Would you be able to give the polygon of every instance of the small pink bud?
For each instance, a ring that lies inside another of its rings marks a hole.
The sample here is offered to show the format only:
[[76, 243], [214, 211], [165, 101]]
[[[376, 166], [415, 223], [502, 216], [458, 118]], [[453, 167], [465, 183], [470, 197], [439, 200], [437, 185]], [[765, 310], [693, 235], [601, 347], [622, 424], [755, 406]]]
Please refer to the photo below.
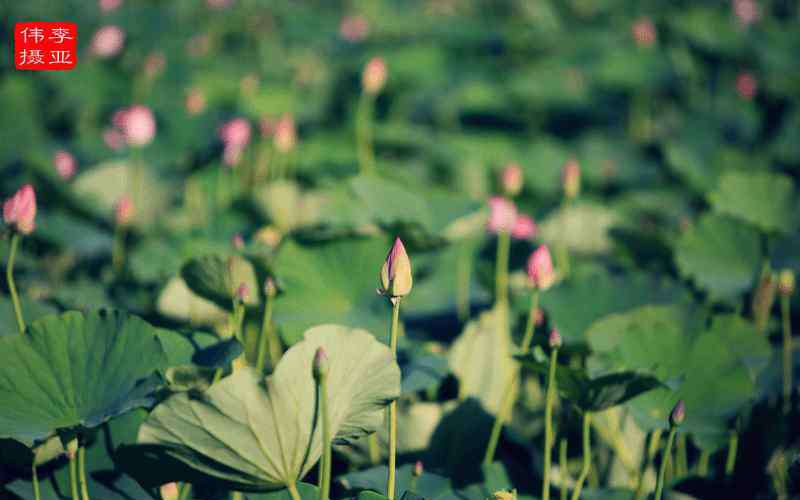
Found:
[[240, 283], [236, 291], [236, 298], [241, 302], [245, 302], [249, 296], [249, 287], [244, 283]]
[[132, 223], [135, 213], [135, 208], [131, 199], [128, 195], [123, 195], [117, 202], [115, 206], [115, 222], [117, 226], [123, 227], [128, 226]]
[[117, 111], [112, 118], [112, 122], [122, 134], [128, 145], [137, 147], [147, 145], [153, 140], [156, 130], [156, 122], [151, 110], [147, 106], [135, 105], [128, 108]]
[[329, 360], [326, 351], [324, 347], [319, 347], [316, 351], [313, 360], [312, 369], [315, 380], [319, 380], [327, 376], [329, 372]]
[[549, 249], [546, 245], [540, 245], [530, 256], [527, 263], [527, 273], [530, 280], [534, 287], [543, 291], [549, 289], [555, 282], [556, 278]]
[[164, 483], [160, 488], [160, 493], [162, 500], [178, 500], [180, 493], [178, 485], [176, 482]]
[[679, 400], [676, 404], [671, 412], [669, 417], [669, 421], [671, 426], [678, 426], [682, 424], [685, 419], [686, 410], [684, 400]]
[[536, 234], [537, 228], [535, 223], [532, 218], [526, 215], [518, 215], [511, 232], [511, 236], [516, 239], [524, 240], [532, 238]]
[[380, 281], [381, 287], [378, 292], [391, 298], [402, 297], [410, 293], [412, 286], [412, 274], [410, 261], [403, 244], [398, 236], [395, 241], [385, 260], [380, 272]]
[[502, 233], [500, 232], [510, 233], [514, 228], [517, 218], [517, 210], [514, 203], [502, 197], [496, 196], [489, 199], [489, 208], [490, 210], [487, 228], [490, 233]]
[[412, 472], [414, 477], [420, 477], [424, 472], [424, 465], [422, 461], [418, 459], [415, 463], [414, 468]]
[[98, 4], [100, 8], [103, 13], [108, 13], [113, 11], [119, 8], [122, 4], [124, 0], [99, 0]]
[[760, 17], [760, 10], [756, 0], [733, 0], [733, 9], [734, 13], [742, 27], [746, 27], [758, 21]]
[[352, 43], [358, 42], [364, 39], [368, 35], [369, 27], [367, 20], [362, 15], [353, 15], [342, 18], [339, 29], [340, 36], [345, 40]]
[[35, 228], [35, 218], [37, 209], [35, 193], [31, 184], [25, 184], [10, 198], [5, 201], [3, 207], [3, 216], [5, 223], [23, 235], [29, 235]]
[[233, 146], [243, 148], [249, 144], [251, 136], [251, 125], [245, 118], [234, 118], [222, 125], [218, 130], [219, 136], [223, 143], [227, 146]]
[[77, 168], [77, 164], [74, 156], [67, 151], [63, 150], [57, 150], [54, 154], [53, 161], [54, 167], [61, 178], [66, 181], [70, 179], [75, 175]]
[[510, 163], [504, 167], [501, 173], [501, 187], [504, 194], [510, 197], [516, 196], [522, 190], [523, 184], [523, 172], [521, 167], [516, 163]]
[[231, 243], [234, 248], [234, 249], [239, 250], [243, 249], [245, 245], [244, 239], [240, 233], [236, 233], [231, 239]]
[[362, 89], [368, 94], [375, 95], [379, 93], [384, 86], [387, 79], [387, 68], [383, 59], [379, 57], [374, 57], [368, 62], [363, 71], [362, 78]]
[[206, 101], [204, 93], [199, 88], [191, 88], [187, 94], [185, 101], [185, 106], [188, 113], [194, 115], [201, 113], [206, 108]]
[[570, 200], [574, 199], [579, 195], [581, 184], [581, 175], [580, 166], [576, 159], [570, 158], [564, 165], [562, 169], [562, 187], [566, 198]]
[[562, 339], [557, 329], [553, 329], [550, 333], [548, 339], [548, 343], [551, 349], [559, 349], [562, 345]]
[[656, 29], [650, 18], [644, 17], [636, 20], [631, 27], [631, 33], [637, 46], [642, 47], [650, 47], [654, 45], [657, 37]]
[[264, 292], [267, 297], [274, 297], [277, 293], [277, 288], [276, 284], [274, 280], [270, 275], [265, 279], [264, 286]]
[[781, 270], [778, 276], [778, 290], [781, 296], [787, 297], [792, 296], [794, 292], [796, 287], [795, 277], [794, 272], [790, 269], [786, 268], [786, 269]]
[[290, 114], [284, 114], [277, 122], [274, 129], [273, 142], [276, 150], [282, 153], [288, 153], [295, 147], [297, 140], [295, 122]]
[[751, 73], [743, 72], [738, 75], [736, 79], [736, 86], [737, 92], [742, 99], [748, 100], [752, 100], [758, 92], [758, 84], [756, 79]]
[[120, 27], [113, 25], [102, 26], [93, 36], [89, 48], [91, 53], [101, 58], [109, 58], [118, 54], [123, 48], [125, 40], [125, 33]]

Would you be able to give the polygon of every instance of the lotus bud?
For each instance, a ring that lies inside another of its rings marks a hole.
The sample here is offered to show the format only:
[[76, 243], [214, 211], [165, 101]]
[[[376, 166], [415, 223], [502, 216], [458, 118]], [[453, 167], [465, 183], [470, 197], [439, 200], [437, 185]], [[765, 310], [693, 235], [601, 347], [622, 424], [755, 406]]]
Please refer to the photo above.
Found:
[[763, 333], [766, 329], [769, 320], [770, 312], [774, 303], [775, 295], [777, 284], [776, 276], [769, 270], [765, 270], [762, 274], [756, 289], [753, 295], [751, 306], [757, 330]]
[[738, 75], [736, 79], [736, 88], [737, 92], [742, 99], [751, 100], [756, 96], [758, 89], [758, 83], [755, 77], [750, 72], [743, 72]]
[[403, 244], [398, 236], [395, 241], [385, 260], [380, 272], [380, 281], [381, 287], [378, 292], [391, 298], [402, 297], [410, 293], [412, 286], [412, 273], [410, 261]]
[[521, 192], [523, 185], [523, 173], [521, 167], [516, 163], [510, 163], [503, 168], [500, 181], [503, 193], [507, 196], [513, 197]]
[[185, 99], [185, 106], [188, 113], [194, 115], [201, 113], [206, 108], [206, 100], [204, 92], [197, 88], [191, 88], [188, 92]]
[[795, 277], [793, 271], [787, 268], [780, 271], [778, 278], [778, 290], [782, 297], [789, 297], [794, 293], [796, 284], [795, 283]]
[[537, 227], [532, 218], [526, 215], [518, 215], [511, 232], [511, 236], [516, 239], [523, 240], [531, 239], [536, 233]]
[[581, 177], [580, 166], [576, 159], [572, 158], [565, 163], [562, 169], [562, 186], [565, 196], [568, 200], [572, 200], [576, 198], [580, 192], [581, 182]]
[[123, 48], [125, 40], [125, 33], [120, 27], [113, 25], [108, 25], [102, 27], [95, 32], [90, 43], [89, 49], [92, 54], [101, 58], [109, 58], [118, 54]]
[[650, 18], [641, 18], [635, 21], [631, 27], [631, 33], [637, 46], [642, 47], [651, 47], [656, 41], [657, 35], [655, 26]]
[[421, 476], [423, 474], [424, 470], [424, 466], [422, 461], [421, 460], [417, 460], [415, 464], [412, 472], [413, 476], [417, 478]]
[[490, 212], [487, 224], [487, 230], [491, 233], [512, 233], [518, 216], [516, 207], [514, 203], [502, 197], [496, 196], [489, 199], [489, 208]]
[[244, 303], [249, 296], [249, 287], [244, 283], [240, 283], [236, 291], [236, 298], [239, 302]]
[[530, 256], [527, 263], [527, 271], [528, 277], [532, 285], [536, 288], [543, 291], [548, 289], [555, 283], [556, 275], [553, 269], [552, 259], [547, 245], [540, 245]]
[[273, 143], [277, 151], [284, 154], [290, 152], [295, 146], [297, 142], [297, 134], [294, 120], [290, 114], [285, 114], [276, 122], [273, 137]]
[[324, 347], [319, 347], [316, 351], [314, 356], [312, 369], [314, 378], [319, 381], [321, 379], [327, 376], [329, 372], [329, 360], [326, 351]]
[[243, 249], [245, 245], [244, 239], [240, 233], [235, 233], [231, 240], [231, 243], [234, 248], [234, 249], [239, 250]]
[[264, 292], [266, 296], [271, 298], [276, 296], [277, 292], [277, 287], [273, 278], [271, 277], [267, 277], [264, 283]]
[[160, 493], [162, 500], [178, 500], [180, 493], [178, 486], [176, 482], [164, 483], [160, 488]]
[[368, 21], [361, 15], [345, 16], [340, 22], [339, 33], [342, 38], [347, 41], [353, 43], [361, 41], [368, 35], [369, 29]]
[[387, 68], [383, 59], [379, 57], [374, 57], [368, 62], [363, 71], [362, 76], [362, 87], [364, 92], [371, 95], [375, 95], [379, 93], [384, 86], [387, 78]]
[[559, 349], [562, 345], [562, 339], [557, 329], [553, 329], [550, 333], [548, 339], [548, 343], [551, 349]]
[[131, 199], [128, 195], [123, 195], [117, 202], [114, 209], [115, 215], [115, 221], [116, 225], [122, 227], [129, 226], [133, 220], [135, 213], [135, 208]]
[[75, 175], [77, 168], [77, 163], [73, 155], [64, 150], [58, 150], [54, 153], [53, 162], [54, 168], [60, 177], [65, 181], [70, 179]]
[[31, 184], [25, 184], [10, 198], [5, 201], [3, 205], [3, 216], [5, 223], [21, 234], [26, 235], [30, 234], [35, 228], [35, 218], [37, 209], [35, 193]]
[[671, 426], [680, 426], [685, 419], [685, 404], [683, 400], [679, 400], [674, 407], [671, 412], [669, 417], [669, 421]]
[[128, 145], [138, 147], [148, 145], [153, 139], [156, 132], [156, 122], [153, 114], [149, 107], [139, 105], [135, 105], [128, 108], [117, 111], [112, 118], [112, 123], [121, 133]]

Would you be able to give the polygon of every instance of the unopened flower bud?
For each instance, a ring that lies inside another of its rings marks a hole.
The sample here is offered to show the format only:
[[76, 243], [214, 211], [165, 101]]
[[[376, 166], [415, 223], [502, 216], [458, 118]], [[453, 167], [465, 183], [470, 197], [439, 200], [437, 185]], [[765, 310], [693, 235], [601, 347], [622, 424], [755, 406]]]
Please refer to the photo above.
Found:
[[743, 72], [736, 76], [736, 88], [737, 92], [742, 99], [751, 100], [756, 96], [758, 89], [758, 83], [755, 77], [750, 72]]
[[3, 216], [5, 223], [12, 227], [16, 231], [24, 235], [30, 234], [35, 229], [35, 219], [37, 208], [35, 192], [31, 184], [25, 184], [10, 198], [5, 201], [3, 205]]
[[73, 155], [67, 151], [63, 150], [59, 150], [54, 153], [53, 164], [59, 176], [65, 181], [70, 179], [75, 175], [77, 168], [77, 163]]
[[581, 177], [580, 166], [576, 159], [572, 158], [566, 162], [562, 169], [562, 186], [565, 196], [568, 200], [572, 200], [576, 198], [580, 192], [581, 182]]
[[511, 236], [516, 239], [525, 240], [532, 238], [536, 233], [537, 227], [532, 218], [526, 215], [519, 215], [517, 218], [511, 231]]
[[119, 227], [129, 226], [133, 220], [135, 213], [135, 208], [130, 197], [124, 194], [117, 202], [114, 209], [115, 221], [116, 225], [121, 226]]
[[277, 151], [284, 154], [290, 152], [295, 146], [297, 142], [297, 136], [295, 123], [291, 115], [285, 113], [277, 122], [275, 125], [273, 139], [273, 143]]
[[421, 460], [417, 460], [414, 466], [414, 468], [412, 472], [414, 477], [419, 477], [423, 474], [424, 470], [424, 466], [422, 461]]
[[540, 245], [530, 256], [527, 263], [527, 271], [528, 277], [532, 285], [536, 288], [543, 291], [548, 289], [556, 282], [556, 275], [553, 268], [552, 259], [547, 245]]
[[368, 94], [374, 95], [379, 93], [385, 84], [387, 77], [387, 68], [383, 59], [379, 57], [374, 57], [368, 62], [363, 71], [362, 76], [362, 86], [364, 91]]
[[247, 299], [249, 295], [249, 287], [244, 283], [240, 283], [236, 291], [236, 297], [240, 302], [244, 303]]
[[264, 286], [264, 290], [265, 296], [270, 297], [275, 297], [277, 293], [277, 287], [273, 278], [270, 276], [265, 279]]
[[115, 56], [122, 50], [125, 40], [125, 33], [120, 27], [113, 25], [108, 25], [102, 27], [95, 32], [90, 43], [89, 49], [92, 54], [102, 58], [109, 58]]
[[503, 168], [500, 180], [502, 189], [504, 194], [511, 197], [516, 196], [522, 190], [523, 184], [523, 175], [522, 168], [516, 163], [510, 163]]
[[794, 293], [796, 285], [795, 282], [795, 275], [791, 269], [786, 268], [780, 271], [778, 278], [778, 289], [780, 294], [785, 297], [789, 297]]
[[176, 482], [164, 483], [160, 488], [160, 493], [162, 500], [178, 500], [180, 493], [178, 486]]
[[385, 260], [380, 272], [380, 281], [381, 287], [378, 292], [391, 298], [398, 297], [402, 297], [410, 293], [412, 286], [412, 274], [410, 261], [403, 244], [398, 236], [395, 241]]
[[239, 250], [243, 249], [245, 245], [244, 239], [240, 233], [235, 233], [231, 240], [231, 243], [234, 248], [234, 249]]
[[502, 197], [496, 196], [489, 199], [489, 217], [487, 223], [487, 230], [491, 233], [511, 233], [516, 223], [518, 214], [514, 203]]
[[679, 400], [676, 404], [671, 412], [669, 417], [669, 421], [671, 426], [678, 426], [682, 424], [685, 419], [685, 414], [686, 410], [685, 408], [685, 404], [683, 400]]
[[550, 333], [548, 338], [548, 342], [549, 346], [553, 349], [559, 349], [562, 344], [562, 338], [558, 330], [554, 328]]
[[312, 367], [313, 375], [316, 380], [319, 380], [327, 376], [329, 371], [329, 360], [326, 351], [324, 347], [319, 347], [315, 353]]

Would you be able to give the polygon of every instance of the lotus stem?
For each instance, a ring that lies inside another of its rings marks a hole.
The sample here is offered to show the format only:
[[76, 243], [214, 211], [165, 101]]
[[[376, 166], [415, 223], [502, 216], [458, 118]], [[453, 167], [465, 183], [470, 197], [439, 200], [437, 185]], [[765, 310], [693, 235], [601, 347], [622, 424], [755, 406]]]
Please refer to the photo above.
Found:
[[560, 500], [567, 500], [568, 496], [567, 479], [568, 481], [568, 459], [567, 455], [568, 449], [568, 443], [567, 438], [563, 437], [559, 440], [559, 471], [561, 480], [560, 489]]
[[650, 433], [647, 450], [646, 458], [640, 472], [637, 483], [637, 488], [635, 493], [634, 500], [640, 500], [644, 494], [644, 479], [646, 472], [651, 465], [654, 459], [660, 445], [662, 430], [660, 429], [656, 429]]
[[667, 464], [669, 463], [673, 444], [677, 430], [677, 425], [671, 425], [670, 430], [662, 458], [662, 462], [661, 462], [659, 471], [654, 500], [661, 500], [665, 480]]
[[372, 140], [372, 132], [371, 127], [374, 108], [374, 96], [366, 92], [362, 92], [358, 105], [356, 120], [356, 129], [358, 156], [360, 171], [361, 175], [374, 172], [374, 154]]
[[789, 414], [791, 409], [792, 403], [793, 367], [792, 337], [791, 332], [790, 301], [790, 296], [782, 294], [781, 299], [782, 326], [783, 336], [783, 408], [784, 414]]
[[70, 482], [71, 496], [72, 500], [81, 500], [78, 492], [78, 483], [77, 464], [75, 456], [70, 456], [69, 461], [69, 472]]
[[549, 370], [546, 393], [545, 416], [545, 432], [544, 455], [543, 482], [541, 500], [549, 500], [550, 496], [550, 480], [551, 454], [553, 446], [554, 434], [552, 421], [553, 407], [555, 398], [556, 378], [556, 372], [558, 347], [551, 348]]
[[677, 440], [675, 464], [675, 473], [676, 477], [682, 477], [688, 474], [687, 444], [686, 435], [682, 434], [677, 436]]
[[725, 476], [731, 476], [734, 472], [737, 455], [738, 443], [738, 433], [734, 430], [730, 431], [728, 451], [726, 460], [725, 471]]
[[377, 433], [372, 433], [368, 438], [368, 450], [370, 462], [373, 465], [377, 465], [380, 461], [380, 450]]
[[243, 500], [243, 496], [242, 492], [238, 491], [234, 491], [233, 493], [232, 491], [231, 499], [234, 500]]
[[184, 500], [188, 499], [191, 491], [192, 486], [191, 483], [186, 482], [181, 485], [179, 496], [179, 500]]
[[125, 259], [125, 236], [126, 230], [124, 226], [117, 224], [114, 229], [113, 243], [112, 248], [112, 266], [115, 274], [119, 277], [123, 271]]
[[[390, 500], [394, 500], [395, 496], [396, 470], [397, 434], [397, 400], [390, 402], [389, 409], [389, 425], [388, 423], [389, 438], [388, 475], [387, 480], [387, 496]], [[392, 313], [392, 319], [390, 337], [390, 347], [393, 355], [396, 360], [397, 350], [397, 343], [399, 320], [400, 298], [395, 296], [392, 301], [393, 308]]]
[[273, 352], [270, 348], [272, 331], [271, 322], [273, 307], [273, 294], [269, 293], [266, 296], [261, 329], [259, 339], [259, 343], [256, 364], [256, 369], [259, 374], [262, 374], [265, 366], [267, 352], [269, 352], [270, 358], [270, 365], [273, 371], [277, 363]]
[[302, 499], [297, 489], [295, 482], [291, 482], [286, 485], [291, 497], [292, 497], [292, 500], [302, 500]]
[[35, 459], [34, 460], [31, 467], [32, 475], [32, 483], [34, 495], [34, 500], [40, 500], [41, 496], [40, 495], [40, 490], [38, 478], [38, 474]]
[[465, 247], [459, 254], [457, 261], [456, 280], [457, 278], [456, 300], [458, 319], [463, 322], [469, 317], [470, 299], [470, 286], [472, 270], [472, 255], [471, 248]]
[[589, 474], [591, 467], [591, 442], [590, 438], [591, 424], [591, 412], [585, 411], [583, 415], [583, 432], [582, 436], [583, 442], [583, 460], [582, 467], [572, 495], [572, 500], [578, 500], [584, 483]]
[[[518, 371], [514, 371], [507, 382], [499, 410], [495, 418], [483, 460], [483, 465], [490, 465], [493, 461], [495, 452], [498, 445], [503, 425], [508, 418], [512, 409], [513, 403], [514, 390], [518, 382]], [[522, 343], [520, 349], [520, 354], [526, 354], [529, 352], [535, 328], [535, 318], [539, 302], [539, 290], [534, 288], [531, 299], [531, 306]]]
[[510, 247], [510, 233], [503, 231], [498, 234], [495, 275], [495, 303], [504, 307], [508, 307], [508, 271]]
[[705, 477], [708, 475], [708, 471], [710, 458], [710, 452], [707, 450], [702, 450], [697, 464], [697, 474], [701, 477]]
[[327, 401], [328, 397], [327, 382], [327, 376], [323, 375], [319, 377], [318, 385], [319, 395], [319, 402], [322, 424], [322, 438], [323, 452], [320, 470], [320, 479], [319, 500], [328, 500], [329, 496], [332, 466], [331, 431], [330, 418]]
[[14, 265], [20, 238], [19, 234], [14, 232], [11, 238], [10, 247], [6, 270], [6, 274], [7, 282], [13, 305], [17, 324], [18, 330], [22, 336], [25, 332], [25, 324], [23, 318], [21, 306], [18, 294], [13, 275]]
[[90, 500], [88, 492], [88, 488], [86, 476], [85, 465], [85, 446], [79, 446], [78, 451], [78, 466], [79, 478], [82, 500]]

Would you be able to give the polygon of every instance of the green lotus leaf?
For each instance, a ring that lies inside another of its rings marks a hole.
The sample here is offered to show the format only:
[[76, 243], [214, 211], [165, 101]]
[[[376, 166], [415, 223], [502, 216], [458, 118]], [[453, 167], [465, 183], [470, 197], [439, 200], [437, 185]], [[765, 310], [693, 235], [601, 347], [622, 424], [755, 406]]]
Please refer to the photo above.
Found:
[[791, 178], [785, 175], [766, 171], [730, 171], [720, 176], [718, 188], [707, 195], [715, 211], [741, 219], [767, 232], [790, 232], [794, 223], [794, 186]]
[[602, 254], [610, 251], [611, 241], [608, 231], [620, 220], [620, 215], [610, 208], [600, 204], [588, 202], [583, 202], [568, 206], [555, 211], [544, 220], [539, 227], [541, 238], [556, 249], [560, 244], [573, 252], [589, 254]]
[[210, 300], [223, 307], [230, 308], [236, 291], [240, 284], [247, 285], [248, 293], [244, 301], [248, 305], [257, 305], [259, 301], [259, 287], [253, 265], [247, 260], [237, 255], [230, 256], [226, 259], [220, 255], [209, 255], [192, 259], [185, 263], [181, 270], [181, 276], [192, 291], [204, 298]]
[[344, 444], [374, 431], [383, 423], [383, 408], [400, 394], [400, 371], [388, 347], [377, 341], [369, 332], [336, 325], [321, 325], [307, 331], [303, 339], [286, 352], [272, 375], [263, 380], [252, 368], [242, 368], [198, 396], [184, 393], [172, 397], [156, 408], [140, 429], [139, 444], [156, 445], [167, 455], [179, 460], [196, 470], [241, 490], [259, 491], [280, 489], [301, 479], [317, 461], [321, 453], [321, 429], [317, 419], [316, 387], [311, 368], [313, 357], [319, 346], [326, 349], [330, 360], [329, 387], [329, 408], [334, 442]]

